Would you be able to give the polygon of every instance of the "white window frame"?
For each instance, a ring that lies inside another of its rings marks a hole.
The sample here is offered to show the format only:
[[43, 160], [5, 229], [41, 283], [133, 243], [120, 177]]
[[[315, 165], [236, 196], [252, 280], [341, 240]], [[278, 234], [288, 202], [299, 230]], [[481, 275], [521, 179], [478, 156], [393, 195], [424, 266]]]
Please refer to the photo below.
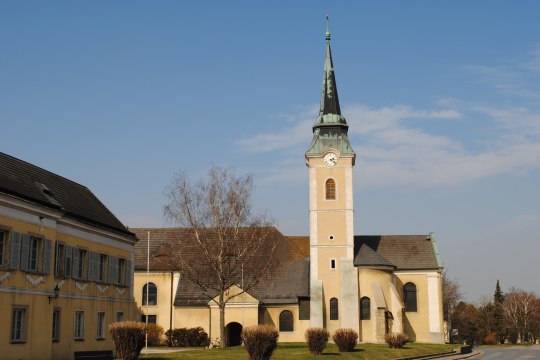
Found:
[[60, 308], [55, 308], [53, 309], [52, 330], [52, 341], [55, 342], [59, 342], [60, 340], [60, 318], [61, 320]]
[[40, 253], [41, 243], [41, 238], [34, 236], [30, 236], [28, 254], [28, 271], [33, 272], [38, 272], [39, 266]]
[[11, 331], [10, 338], [11, 343], [26, 343], [26, 330], [27, 306], [13, 306], [12, 311]]
[[106, 333], [105, 329], [106, 321], [106, 316], [104, 311], [101, 311], [97, 312], [96, 333], [96, 339], [99, 340], [104, 340], [105, 338]]
[[105, 282], [107, 278], [106, 274], [107, 264], [107, 260], [108, 256], [104, 254], [99, 253], [98, 256], [97, 274], [95, 274], [96, 280], [100, 282]]
[[80, 310], [76, 310], [78, 311], [75, 311], [74, 324], [74, 339], [77, 340], [84, 340], [84, 311]]

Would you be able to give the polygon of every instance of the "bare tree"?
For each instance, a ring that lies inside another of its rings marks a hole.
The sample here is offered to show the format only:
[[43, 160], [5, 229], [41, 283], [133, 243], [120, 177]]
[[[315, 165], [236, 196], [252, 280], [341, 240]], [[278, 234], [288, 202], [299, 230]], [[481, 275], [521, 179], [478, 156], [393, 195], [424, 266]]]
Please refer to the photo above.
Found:
[[447, 325], [449, 336], [449, 340], [452, 344], [452, 322], [454, 310], [457, 305], [462, 298], [462, 292], [459, 284], [457, 281], [449, 279], [446, 270], [443, 273], [442, 281], [443, 303], [443, 314], [444, 320], [446, 320], [448, 325]]
[[493, 344], [497, 343], [498, 341], [496, 334], [494, 333], [495, 321], [495, 306], [489, 297], [486, 296], [482, 298], [477, 306], [479, 317], [478, 325], [481, 337], [481, 339], [484, 344], [493, 342]]
[[505, 295], [505, 299], [502, 305], [503, 312], [507, 323], [511, 328], [510, 329], [516, 340], [519, 343], [530, 340], [532, 333], [535, 317], [537, 298], [534, 293], [515, 288], [511, 288], [509, 292]]
[[[166, 258], [170, 265], [180, 271], [183, 281], [187, 280], [197, 285], [203, 295], [211, 301], [215, 301], [220, 310], [220, 334], [221, 346], [225, 348], [225, 309], [227, 302], [253, 288], [277, 266], [276, 248], [277, 244], [272, 222], [266, 215], [253, 215], [251, 205], [251, 199], [254, 189], [253, 177], [249, 175], [243, 176], [236, 176], [233, 170], [214, 166], [209, 171], [206, 179], [202, 179], [193, 185], [182, 171], [174, 176], [171, 183], [166, 189], [165, 194], [167, 199], [164, 211], [166, 218], [177, 226], [186, 228], [189, 236], [180, 238], [166, 250], [170, 254]], [[241, 292], [229, 291], [233, 285], [241, 285]]]

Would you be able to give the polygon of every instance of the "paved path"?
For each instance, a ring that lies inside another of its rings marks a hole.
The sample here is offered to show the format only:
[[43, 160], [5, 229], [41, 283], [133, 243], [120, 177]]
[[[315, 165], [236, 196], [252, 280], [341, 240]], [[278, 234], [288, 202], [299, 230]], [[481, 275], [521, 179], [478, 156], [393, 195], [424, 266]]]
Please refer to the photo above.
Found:
[[493, 360], [512, 360], [516, 359], [523, 360], [529, 360], [540, 359], [540, 345], [535, 345], [531, 346], [524, 346], [504, 347], [482, 348], [478, 349], [483, 353], [478, 356], [472, 359]]

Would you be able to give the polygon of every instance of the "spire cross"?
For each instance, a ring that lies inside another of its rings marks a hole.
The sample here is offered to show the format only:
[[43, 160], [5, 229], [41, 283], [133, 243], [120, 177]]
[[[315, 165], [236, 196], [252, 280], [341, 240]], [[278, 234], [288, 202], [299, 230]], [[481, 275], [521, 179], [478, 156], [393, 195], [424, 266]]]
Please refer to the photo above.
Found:
[[326, 41], [330, 41], [329, 23], [329, 17], [327, 13], [326, 18]]

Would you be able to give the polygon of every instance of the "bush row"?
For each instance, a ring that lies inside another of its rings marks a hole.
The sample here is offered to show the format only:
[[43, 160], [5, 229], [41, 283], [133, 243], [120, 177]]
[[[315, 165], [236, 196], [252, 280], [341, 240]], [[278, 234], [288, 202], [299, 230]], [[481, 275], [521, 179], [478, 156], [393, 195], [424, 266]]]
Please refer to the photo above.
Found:
[[174, 347], [206, 347], [210, 344], [210, 340], [207, 333], [200, 327], [196, 327], [194, 328], [179, 328], [167, 331], [165, 335], [169, 344]]

